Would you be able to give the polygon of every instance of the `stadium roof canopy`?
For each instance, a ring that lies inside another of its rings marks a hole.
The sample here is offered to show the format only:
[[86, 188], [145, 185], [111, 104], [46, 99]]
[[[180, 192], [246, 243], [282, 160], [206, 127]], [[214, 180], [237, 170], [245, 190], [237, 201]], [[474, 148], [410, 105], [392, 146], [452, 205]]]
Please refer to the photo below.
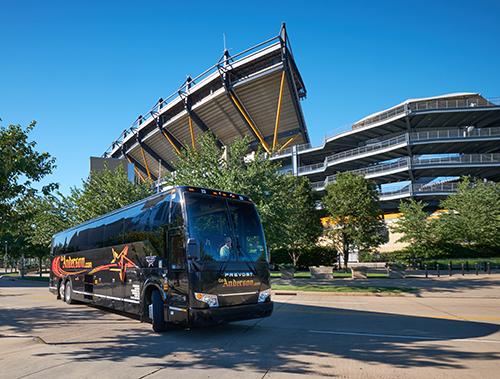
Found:
[[187, 144], [195, 146], [197, 137], [210, 130], [217, 136], [219, 147], [229, 144], [236, 138], [250, 135], [252, 139], [248, 150], [255, 150], [260, 145], [268, 152], [294, 144], [310, 143], [299, 99], [305, 98], [306, 90], [294, 60], [284, 23], [283, 22], [279, 35], [234, 56], [230, 56], [227, 49], [217, 63], [195, 78], [188, 77], [178, 90], [167, 98], [159, 100], [150, 111], [140, 117], [113, 142], [102, 156], [109, 158], [125, 158], [135, 165], [136, 174], [144, 180], [156, 181], [162, 173], [175, 171], [176, 151], [181, 153]]

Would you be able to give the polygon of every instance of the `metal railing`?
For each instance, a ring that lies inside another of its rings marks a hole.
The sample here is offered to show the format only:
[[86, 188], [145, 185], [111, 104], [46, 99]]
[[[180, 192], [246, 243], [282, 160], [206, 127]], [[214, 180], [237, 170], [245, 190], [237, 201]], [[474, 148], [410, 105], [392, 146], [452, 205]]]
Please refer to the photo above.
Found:
[[[262, 52], [263, 50], [272, 48], [278, 42], [284, 43], [291, 54], [291, 48], [287, 36], [283, 42], [282, 38], [284, 28], [283, 24], [280, 33], [276, 36], [233, 56], [229, 56], [223, 55], [218, 61], [218, 62], [193, 79], [184, 82], [179, 89], [165, 99], [161, 99], [154, 105], [150, 111], [138, 117], [130, 127], [125, 130], [120, 135], [108, 148], [102, 156], [105, 157], [109, 156], [114, 149], [121, 144], [126, 137], [132, 133], [143, 123], [152, 117], [156, 116], [160, 113], [161, 109], [167, 105], [182, 93], [189, 89], [196, 82], [209, 77], [209, 76], [217, 71], [219, 67], [225, 64], [230, 64], [237, 58], [250, 58]], [[256, 50], [263, 46], [265, 46], [262, 50]]]
[[[406, 157], [393, 162], [387, 163], [369, 166], [364, 168], [359, 169], [350, 171], [351, 173], [360, 174], [365, 174], [365, 177], [381, 173], [386, 173], [389, 171], [400, 170], [398, 169], [404, 168], [408, 169], [409, 165], [410, 157]], [[335, 181], [337, 177], [337, 174], [327, 176], [328, 182]]]
[[450, 193], [456, 192], [459, 183], [438, 183], [436, 184], [420, 184], [408, 185], [404, 187], [397, 190], [380, 192], [380, 200], [384, 200], [384, 198], [395, 197], [413, 196], [419, 193], [439, 192], [443, 192]]
[[[326, 133], [323, 141], [314, 145], [310, 144], [298, 145], [298, 151], [305, 151], [311, 149], [325, 146], [328, 139], [351, 131], [351, 130], [360, 128], [391, 119], [407, 112], [428, 110], [445, 109], [481, 107], [487, 107], [500, 106], [500, 97], [489, 98], [475, 97], [476, 98], [447, 100], [437, 100], [417, 102], [412, 102], [393, 108], [381, 113], [374, 117], [364, 120], [339, 127]], [[418, 140], [420, 139], [415, 136], [424, 133], [448, 133], [449, 137], [430, 137], [426, 139], [441, 138], [457, 138], [464, 137], [496, 135], [500, 134], [484, 134], [500, 128], [489, 128], [485, 129], [476, 129], [471, 133], [464, 131], [447, 131], [425, 132], [411, 133], [411, 138]], [[284, 155], [291, 154], [293, 148], [287, 148], [275, 155], [276, 157]]]
[[325, 158], [324, 162], [306, 166], [299, 167], [299, 173], [304, 173], [308, 172], [321, 170], [325, 169], [329, 165], [335, 164], [341, 161], [351, 159], [351, 158], [376, 152], [400, 144], [405, 143], [407, 134], [405, 134], [386, 140], [364, 146], [328, 156]]
[[459, 108], [482, 107], [496, 106], [500, 105], [500, 97], [490, 98], [486, 99], [481, 97], [471, 97], [464, 99], [439, 99], [427, 101], [416, 102], [412, 102], [408, 103], [408, 109], [411, 111], [421, 111], [425, 110], [446, 109]]
[[355, 129], [364, 127], [394, 118], [407, 113], [406, 103], [405, 105], [398, 106], [382, 112], [373, 117], [368, 118], [357, 122], [352, 125], [352, 129]]
[[489, 137], [500, 136], [500, 127], [495, 127], [491, 128], [478, 129], [448, 130], [430, 131], [420, 132], [416, 132], [410, 133], [409, 140], [412, 142], [429, 140], [438, 139], [457, 139], [466, 138]]
[[[500, 153], [494, 153], [492, 154], [471, 154], [455, 156], [425, 158], [415, 157], [411, 160], [411, 166], [414, 166], [448, 164], [483, 164], [500, 163]], [[406, 157], [393, 162], [370, 166], [350, 171], [351, 173], [364, 174], [367, 176], [378, 174], [382, 174], [403, 168], [410, 169], [410, 157]], [[316, 189], [323, 189], [327, 184], [336, 180], [338, 174], [334, 174], [326, 177], [324, 181], [315, 182], [310, 184]], [[427, 184], [422, 187], [417, 187], [422, 185], [415, 184], [414, 191], [429, 191], [433, 189], [424, 189], [427, 188], [434, 188], [434, 184]], [[455, 183], [443, 183], [442, 186], [447, 185], [455, 186]], [[402, 190], [396, 190], [397, 192]]]
[[469, 163], [476, 164], [486, 163], [484, 164], [496, 163], [500, 163], [500, 153], [493, 153], [491, 154], [467, 154], [456, 156], [441, 157], [425, 158], [413, 158], [412, 165], [425, 165], [448, 164], [465, 164]]
[[299, 173], [303, 173], [325, 169], [329, 165], [344, 160], [366, 154], [375, 152], [404, 143], [406, 141], [412, 142], [430, 140], [462, 139], [484, 137], [491, 137], [500, 136], [500, 127], [493, 127], [495, 128], [475, 129], [470, 131], [464, 130], [454, 130], [436, 131], [408, 133], [395, 137], [365, 146], [349, 150], [326, 157], [324, 162], [302, 167], [299, 168]]

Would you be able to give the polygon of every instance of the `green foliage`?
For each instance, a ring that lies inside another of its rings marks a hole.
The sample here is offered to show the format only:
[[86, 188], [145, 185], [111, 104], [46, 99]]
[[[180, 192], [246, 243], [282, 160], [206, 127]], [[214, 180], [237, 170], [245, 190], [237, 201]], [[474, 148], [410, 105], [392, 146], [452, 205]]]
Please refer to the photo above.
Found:
[[277, 265], [277, 267], [280, 270], [297, 270], [297, 266], [291, 263], [284, 263]]
[[302, 253], [299, 258], [297, 264], [300, 270], [308, 270], [312, 266], [330, 266], [335, 267], [337, 264], [337, 252], [331, 247], [314, 246], [312, 247], [302, 249]]
[[342, 253], [344, 260], [344, 270], [347, 271], [347, 264], [349, 255], [356, 247], [361, 251], [370, 250], [386, 242], [388, 238], [387, 230], [382, 215], [375, 183], [369, 181], [362, 175], [346, 172], [337, 174], [336, 181], [326, 187], [326, 194], [323, 200], [327, 211], [332, 223], [328, 230], [328, 235], [333, 241], [337, 250]]
[[280, 222], [281, 230], [278, 231], [280, 238], [280, 245], [288, 247], [288, 252], [294, 264], [298, 266], [303, 249], [311, 248], [316, 245], [317, 240], [323, 232], [323, 228], [316, 206], [318, 198], [316, 191], [312, 188], [308, 179], [304, 177], [299, 177], [285, 176], [283, 181], [286, 188], [281, 188], [282, 196], [288, 198], [286, 222]]
[[87, 221], [145, 198], [153, 194], [153, 189], [146, 183], [138, 183], [129, 181], [126, 173], [121, 164], [113, 172], [106, 167], [103, 171], [93, 173], [87, 180], [82, 182], [82, 188], [71, 187], [71, 195], [67, 198], [63, 197], [62, 202], [66, 204], [67, 208], [67, 216], [66, 220], [68, 227]]
[[44, 196], [38, 195], [26, 198], [24, 202], [18, 204], [15, 211], [21, 215], [23, 221], [18, 223], [18, 228], [15, 235], [23, 241], [22, 246], [15, 250], [18, 256], [22, 252], [28, 257], [36, 257], [40, 259], [48, 254], [52, 236], [61, 231], [142, 199], [152, 194], [153, 190], [146, 184], [139, 184], [129, 181], [122, 167], [117, 168], [113, 173], [106, 167], [103, 171], [93, 174], [90, 178], [83, 182], [83, 188], [79, 189], [75, 187], [71, 189], [71, 194], [68, 198], [61, 194], [48, 194]]
[[452, 242], [456, 244], [465, 243], [471, 248], [473, 243], [479, 245], [500, 248], [500, 184], [485, 183], [477, 179], [472, 182], [469, 176], [465, 176], [459, 184], [456, 193], [450, 195], [439, 204], [441, 208], [448, 210], [448, 212], [441, 215], [439, 228], [443, 241]]
[[416, 258], [426, 258], [431, 257], [437, 248], [438, 238], [436, 235], [437, 231], [437, 221], [428, 219], [428, 213], [423, 210], [428, 204], [421, 201], [416, 201], [410, 198], [408, 202], [400, 201], [399, 210], [403, 215], [391, 229], [394, 232], [403, 234], [403, 236], [396, 241], [410, 243], [406, 250], [411, 251]]
[[[209, 132], [198, 138], [196, 150], [190, 146], [179, 155], [176, 164], [177, 171], [173, 173], [167, 173], [164, 178], [167, 184], [172, 186], [187, 185], [209, 188], [246, 195], [250, 197], [256, 206], [262, 222], [268, 246], [274, 248], [286, 246], [291, 247], [288, 251], [297, 251], [297, 248], [313, 244], [321, 233], [321, 224], [315, 208], [316, 194], [307, 179], [294, 177], [279, 173], [280, 164], [267, 158], [259, 148], [251, 158], [247, 157], [247, 153], [250, 137], [237, 138], [224, 150], [220, 150], [216, 144], [216, 137]], [[295, 260], [299, 257], [295, 254]]]
[[27, 237], [27, 241], [35, 246], [39, 245], [45, 247], [47, 251], [50, 246], [52, 236], [60, 231], [75, 225], [75, 222], [69, 213], [72, 207], [60, 193], [59, 195], [62, 199], [52, 194], [44, 196], [37, 195], [26, 200], [18, 209], [24, 216], [24, 222], [21, 227], [22, 233]]
[[465, 176], [459, 184], [456, 193], [450, 195], [440, 203], [440, 208], [447, 211], [440, 215], [439, 219], [433, 220], [427, 219], [427, 214], [423, 210], [426, 204], [412, 200], [401, 204], [399, 209], [404, 215], [393, 228], [393, 232], [404, 233], [398, 241], [411, 243], [405, 250], [409, 254], [414, 254], [417, 259], [475, 257], [484, 257], [497, 255], [500, 251], [500, 184], [485, 183], [477, 179], [472, 181], [469, 176]]
[[469, 270], [475, 269], [475, 264], [478, 263], [478, 268], [484, 270], [487, 266], [487, 262], [491, 263], [490, 264], [490, 269], [496, 269], [500, 268], [500, 257], [495, 257], [473, 258], [467, 257], [469, 258], [461, 258], [429, 260], [422, 260], [420, 263], [420, 267], [424, 269], [424, 265], [427, 265], [429, 269], [435, 269], [437, 264], [443, 269], [448, 268], [448, 265], [451, 261], [452, 265], [452, 269], [462, 269], [462, 263], [464, 264], [464, 268], [467, 268], [467, 263]]
[[[301, 270], [308, 270], [312, 266], [335, 266], [337, 261], [337, 252], [330, 247], [314, 246], [310, 247], [301, 248], [299, 252], [299, 257], [296, 266]], [[288, 248], [280, 248], [272, 251], [271, 256], [272, 262], [275, 266], [279, 266], [281, 264], [288, 263], [293, 264], [293, 262], [290, 254]]]
[[[35, 150], [36, 142], [27, 140], [29, 134], [34, 128], [37, 122], [33, 121], [25, 130], [19, 125], [10, 125], [7, 127], [0, 126], [0, 231], [16, 228], [16, 223], [20, 221], [24, 217], [15, 211], [16, 205], [38, 192], [32, 186], [32, 182], [39, 182], [42, 178], [51, 173], [55, 167], [55, 158], [51, 157], [48, 153], [40, 153]], [[57, 184], [51, 184], [44, 187], [42, 191], [47, 193], [56, 188]]]
[[406, 268], [407, 265], [401, 262], [387, 262], [385, 266], [387, 267], [385, 268]]

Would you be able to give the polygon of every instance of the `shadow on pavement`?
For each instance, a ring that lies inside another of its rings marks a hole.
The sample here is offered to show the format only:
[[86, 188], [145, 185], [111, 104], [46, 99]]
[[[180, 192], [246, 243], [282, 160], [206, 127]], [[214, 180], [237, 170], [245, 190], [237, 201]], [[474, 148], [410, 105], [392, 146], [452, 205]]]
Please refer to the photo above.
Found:
[[[271, 318], [189, 330], [175, 329], [158, 335], [152, 331], [149, 324], [142, 324], [131, 318], [116, 315], [83, 305], [68, 307], [67, 311], [60, 312], [45, 308], [27, 310], [11, 309], [2, 309], [0, 320], [3, 329], [13, 333], [38, 333], [48, 344], [55, 343], [69, 347], [65, 359], [76, 362], [97, 361], [120, 362], [137, 358], [136, 365], [159, 370], [171, 367], [177, 370], [194, 366], [202, 369], [225, 368], [237, 371], [250, 367], [257, 370], [304, 374], [318, 374], [318, 363], [321, 369], [330, 372], [334, 369], [338, 358], [345, 358], [371, 364], [389, 364], [397, 368], [428, 367], [462, 369], [465, 361], [494, 361], [500, 359], [499, 343], [484, 341], [479, 352], [472, 352], [462, 348], [453, 341], [483, 339], [499, 331], [500, 325], [485, 322], [465, 321], [394, 314], [381, 312], [370, 312], [304, 305], [275, 303], [278, 308]], [[39, 356], [51, 357], [50, 352]]]

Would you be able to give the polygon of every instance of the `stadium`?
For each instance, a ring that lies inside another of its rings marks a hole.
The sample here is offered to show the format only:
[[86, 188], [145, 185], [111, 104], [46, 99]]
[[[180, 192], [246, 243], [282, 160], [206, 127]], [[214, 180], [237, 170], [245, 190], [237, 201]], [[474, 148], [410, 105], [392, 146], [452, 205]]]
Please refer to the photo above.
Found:
[[500, 175], [500, 98], [487, 99], [478, 93], [457, 93], [425, 98], [411, 99], [366, 117], [352, 124], [326, 132], [322, 143], [314, 146], [310, 141], [301, 105], [307, 94], [305, 86], [295, 61], [284, 22], [278, 35], [231, 57], [227, 50], [217, 62], [197, 77], [189, 78], [170, 96], [158, 100], [149, 111], [138, 117], [129, 128], [125, 129], [104, 153], [102, 157], [125, 159], [134, 166], [135, 176], [141, 180], [156, 183], [165, 172], [174, 172], [178, 153], [188, 144], [196, 147], [196, 137], [210, 130], [218, 137], [217, 144], [220, 148], [245, 135], [251, 135], [249, 154], [260, 145], [272, 159], [282, 162], [282, 170], [297, 176], [306, 176], [318, 192], [323, 193], [327, 184], [335, 179], [336, 173], [348, 171], [364, 173], [365, 177], [377, 183], [385, 214], [395, 213], [400, 200], [408, 198], [421, 199], [435, 210], [440, 200], [456, 190], [457, 181], [463, 174], [498, 183]]

